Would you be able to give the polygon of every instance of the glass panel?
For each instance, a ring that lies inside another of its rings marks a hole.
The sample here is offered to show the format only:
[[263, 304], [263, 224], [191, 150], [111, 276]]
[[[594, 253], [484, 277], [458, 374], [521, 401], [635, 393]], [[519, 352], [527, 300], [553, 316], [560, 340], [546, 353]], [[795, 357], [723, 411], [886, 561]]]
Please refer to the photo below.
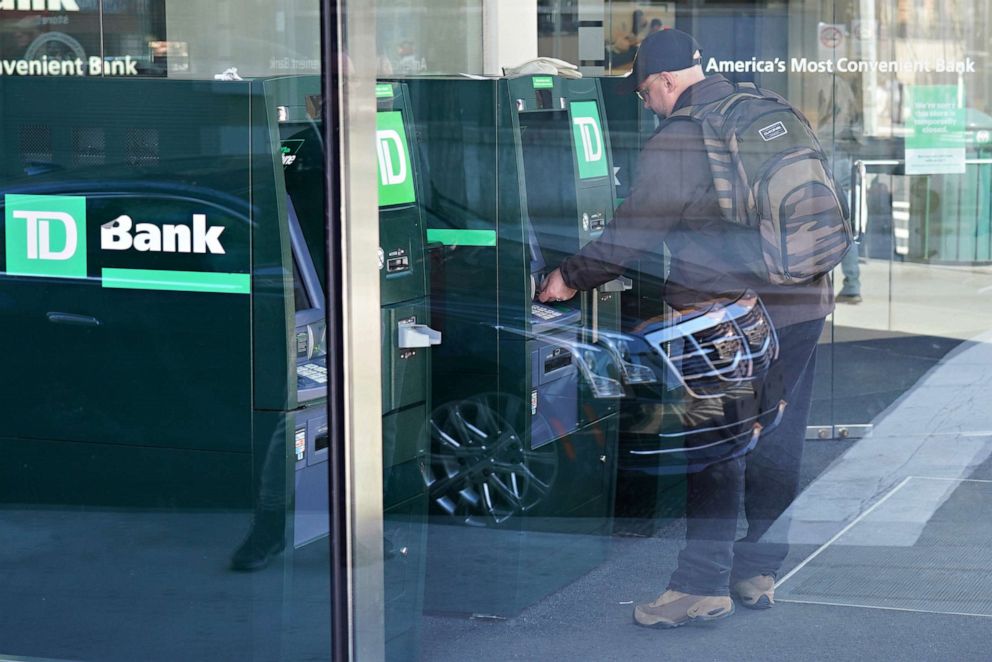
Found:
[[329, 659], [330, 577], [328, 525], [325, 309], [324, 148], [320, 135], [319, 3], [216, 2], [207, 4], [150, 0], [0, 2], [2, 128], [0, 132], [4, 251], [0, 269], [0, 338], [7, 347], [0, 369], [13, 380], [0, 406], [0, 457], [6, 568], [0, 628], [0, 656], [21, 659]]
[[[401, 0], [376, 9], [376, 45], [378, 52], [378, 73], [383, 76], [396, 76], [455, 73], [483, 74], [482, 0], [447, 0], [425, 3], [414, 0]], [[439, 40], [435, 35], [444, 35]]]
[[[402, 3], [374, 9], [375, 43], [355, 66], [375, 69], [376, 170], [351, 162], [347, 174], [378, 189], [378, 295], [381, 381], [356, 385], [355, 398], [380, 397], [382, 444], [352, 438], [354, 457], [382, 471], [382, 481], [354, 505], [368, 529], [360, 544], [382, 551], [382, 562], [354, 569], [384, 579], [383, 591], [357, 596], [358, 610], [382, 615], [386, 659], [629, 658], [718, 657], [732, 646], [763, 650], [771, 632], [797, 632], [772, 659], [845, 655], [911, 659], [936, 641], [959, 657], [978, 655], [989, 610], [982, 518], [991, 449], [983, 396], [987, 370], [990, 237], [989, 4], [983, 0], [950, 3], [867, 0], [836, 2], [539, 2], [533, 3]], [[703, 637], [627, 636], [629, 623], [661, 627], [720, 620], [734, 612], [748, 630], [715, 622]], [[734, 93], [763, 96], [713, 111], [742, 123], [733, 143], [697, 113]], [[675, 44], [646, 75], [635, 72], [635, 53], [662, 39]], [[367, 302], [374, 276], [357, 278], [350, 293]], [[694, 48], [668, 29], [689, 31], [699, 43], [700, 70], [693, 69]], [[860, 242], [844, 255], [846, 207]], [[691, 106], [698, 116], [663, 122], [663, 117]], [[46, 150], [44, 132], [30, 135], [32, 150]], [[351, 228], [368, 228], [364, 214], [350, 216]], [[739, 176], [756, 187], [745, 195]], [[771, 614], [740, 614], [773, 606]]]

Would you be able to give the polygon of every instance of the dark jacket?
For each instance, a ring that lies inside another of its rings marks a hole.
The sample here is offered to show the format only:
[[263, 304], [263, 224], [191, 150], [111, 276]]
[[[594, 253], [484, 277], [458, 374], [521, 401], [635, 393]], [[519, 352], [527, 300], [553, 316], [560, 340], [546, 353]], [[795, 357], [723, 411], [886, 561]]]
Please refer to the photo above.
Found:
[[[833, 309], [833, 297], [828, 275], [806, 286], [776, 286], [763, 281], [743, 266], [742, 251], [758, 251], [755, 233], [724, 222], [718, 205], [700, 125], [690, 119], [665, 120], [640, 154], [637, 175], [629, 197], [625, 199], [601, 237], [561, 263], [561, 272], [567, 286], [587, 291], [622, 274], [624, 267], [639, 259], [641, 270], [651, 269], [660, 281], [663, 277], [662, 242], [667, 246], [671, 259], [665, 286], [665, 300], [675, 308], [686, 308], [720, 294], [750, 288], [758, 292], [778, 327], [825, 317]], [[735, 87], [721, 75], [712, 76], [689, 87], [678, 99], [674, 110], [690, 105], [715, 101], [732, 93]]]

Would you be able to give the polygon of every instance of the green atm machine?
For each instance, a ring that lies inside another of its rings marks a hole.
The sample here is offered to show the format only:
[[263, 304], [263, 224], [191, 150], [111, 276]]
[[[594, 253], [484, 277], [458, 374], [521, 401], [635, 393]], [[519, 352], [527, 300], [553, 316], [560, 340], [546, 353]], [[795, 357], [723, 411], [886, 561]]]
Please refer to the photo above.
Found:
[[[384, 563], [386, 598], [385, 616], [387, 659], [415, 659], [419, 645], [419, 621], [422, 605], [425, 556], [427, 498], [423, 478], [427, 460], [430, 366], [431, 347], [440, 344], [441, 334], [431, 329], [420, 188], [419, 159], [415, 151], [407, 92], [402, 84], [381, 83], [375, 88], [378, 101], [376, 136], [379, 194], [382, 398], [383, 406]], [[323, 385], [326, 380], [326, 354], [322, 345], [323, 306], [309, 305], [321, 292], [314, 273], [323, 266], [322, 249], [294, 267], [296, 322], [294, 345], [297, 355], [298, 412], [293, 432], [295, 455], [295, 494], [294, 541], [299, 549], [328, 533], [326, 417], [307, 415], [316, 404], [322, 411], [324, 400], [306, 396], [324, 397]], [[320, 89], [317, 77], [267, 80], [267, 95], [274, 101], [279, 128], [280, 150], [287, 191], [287, 208], [294, 245], [323, 247], [323, 155], [319, 129]], [[311, 320], [315, 307], [321, 314]]]
[[445, 342], [433, 355], [431, 458], [426, 476], [431, 507], [426, 608], [434, 611], [504, 615], [515, 613], [584, 574], [604, 560], [611, 526], [618, 400], [623, 391], [618, 365], [599, 337], [616, 330], [622, 280], [570, 302], [549, 306], [534, 301], [542, 279], [560, 260], [600, 234], [612, 217], [614, 194], [608, 135], [604, 129], [601, 94], [596, 80], [564, 80], [552, 77], [476, 80], [445, 78], [408, 80], [426, 165], [428, 240], [444, 244], [432, 276], [433, 324], [445, 333]]
[[427, 527], [427, 494], [423, 478], [428, 463], [431, 361], [432, 347], [441, 344], [441, 334], [431, 328], [424, 226], [420, 201], [422, 197], [420, 164], [406, 86], [395, 83], [379, 83], [376, 87], [377, 109], [376, 125], [379, 197], [379, 260], [381, 311], [384, 499], [384, 536], [387, 660], [419, 659], [419, 630], [423, 599]]

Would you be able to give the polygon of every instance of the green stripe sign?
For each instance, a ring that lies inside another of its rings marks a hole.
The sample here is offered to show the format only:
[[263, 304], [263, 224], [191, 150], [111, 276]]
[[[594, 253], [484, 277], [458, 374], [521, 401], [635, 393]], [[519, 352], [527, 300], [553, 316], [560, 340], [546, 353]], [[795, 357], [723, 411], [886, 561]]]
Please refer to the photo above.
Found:
[[534, 89], [552, 89], [554, 85], [553, 77], [547, 76], [539, 76], [532, 79]]
[[178, 271], [104, 268], [102, 272], [102, 284], [104, 288], [155, 290], [244, 294], [250, 294], [250, 278], [249, 274]]
[[427, 238], [428, 242], [435, 242], [450, 246], [496, 246], [496, 235], [495, 231], [487, 230], [468, 230], [446, 229], [427, 229]]

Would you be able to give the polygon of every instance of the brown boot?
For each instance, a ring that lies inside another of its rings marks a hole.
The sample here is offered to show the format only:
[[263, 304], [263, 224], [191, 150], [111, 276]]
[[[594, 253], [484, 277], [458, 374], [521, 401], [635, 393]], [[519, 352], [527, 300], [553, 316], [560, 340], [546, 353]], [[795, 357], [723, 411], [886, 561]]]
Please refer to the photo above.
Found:
[[752, 609], [768, 609], [774, 605], [774, 591], [775, 579], [772, 575], [763, 574], [739, 581], [733, 584], [732, 591], [745, 607]]
[[672, 590], [667, 590], [652, 602], [639, 604], [635, 608], [633, 616], [636, 624], [649, 627], [672, 628], [688, 624], [716, 620], [727, 617], [734, 613], [734, 604], [729, 596], [705, 596], [688, 594]]

